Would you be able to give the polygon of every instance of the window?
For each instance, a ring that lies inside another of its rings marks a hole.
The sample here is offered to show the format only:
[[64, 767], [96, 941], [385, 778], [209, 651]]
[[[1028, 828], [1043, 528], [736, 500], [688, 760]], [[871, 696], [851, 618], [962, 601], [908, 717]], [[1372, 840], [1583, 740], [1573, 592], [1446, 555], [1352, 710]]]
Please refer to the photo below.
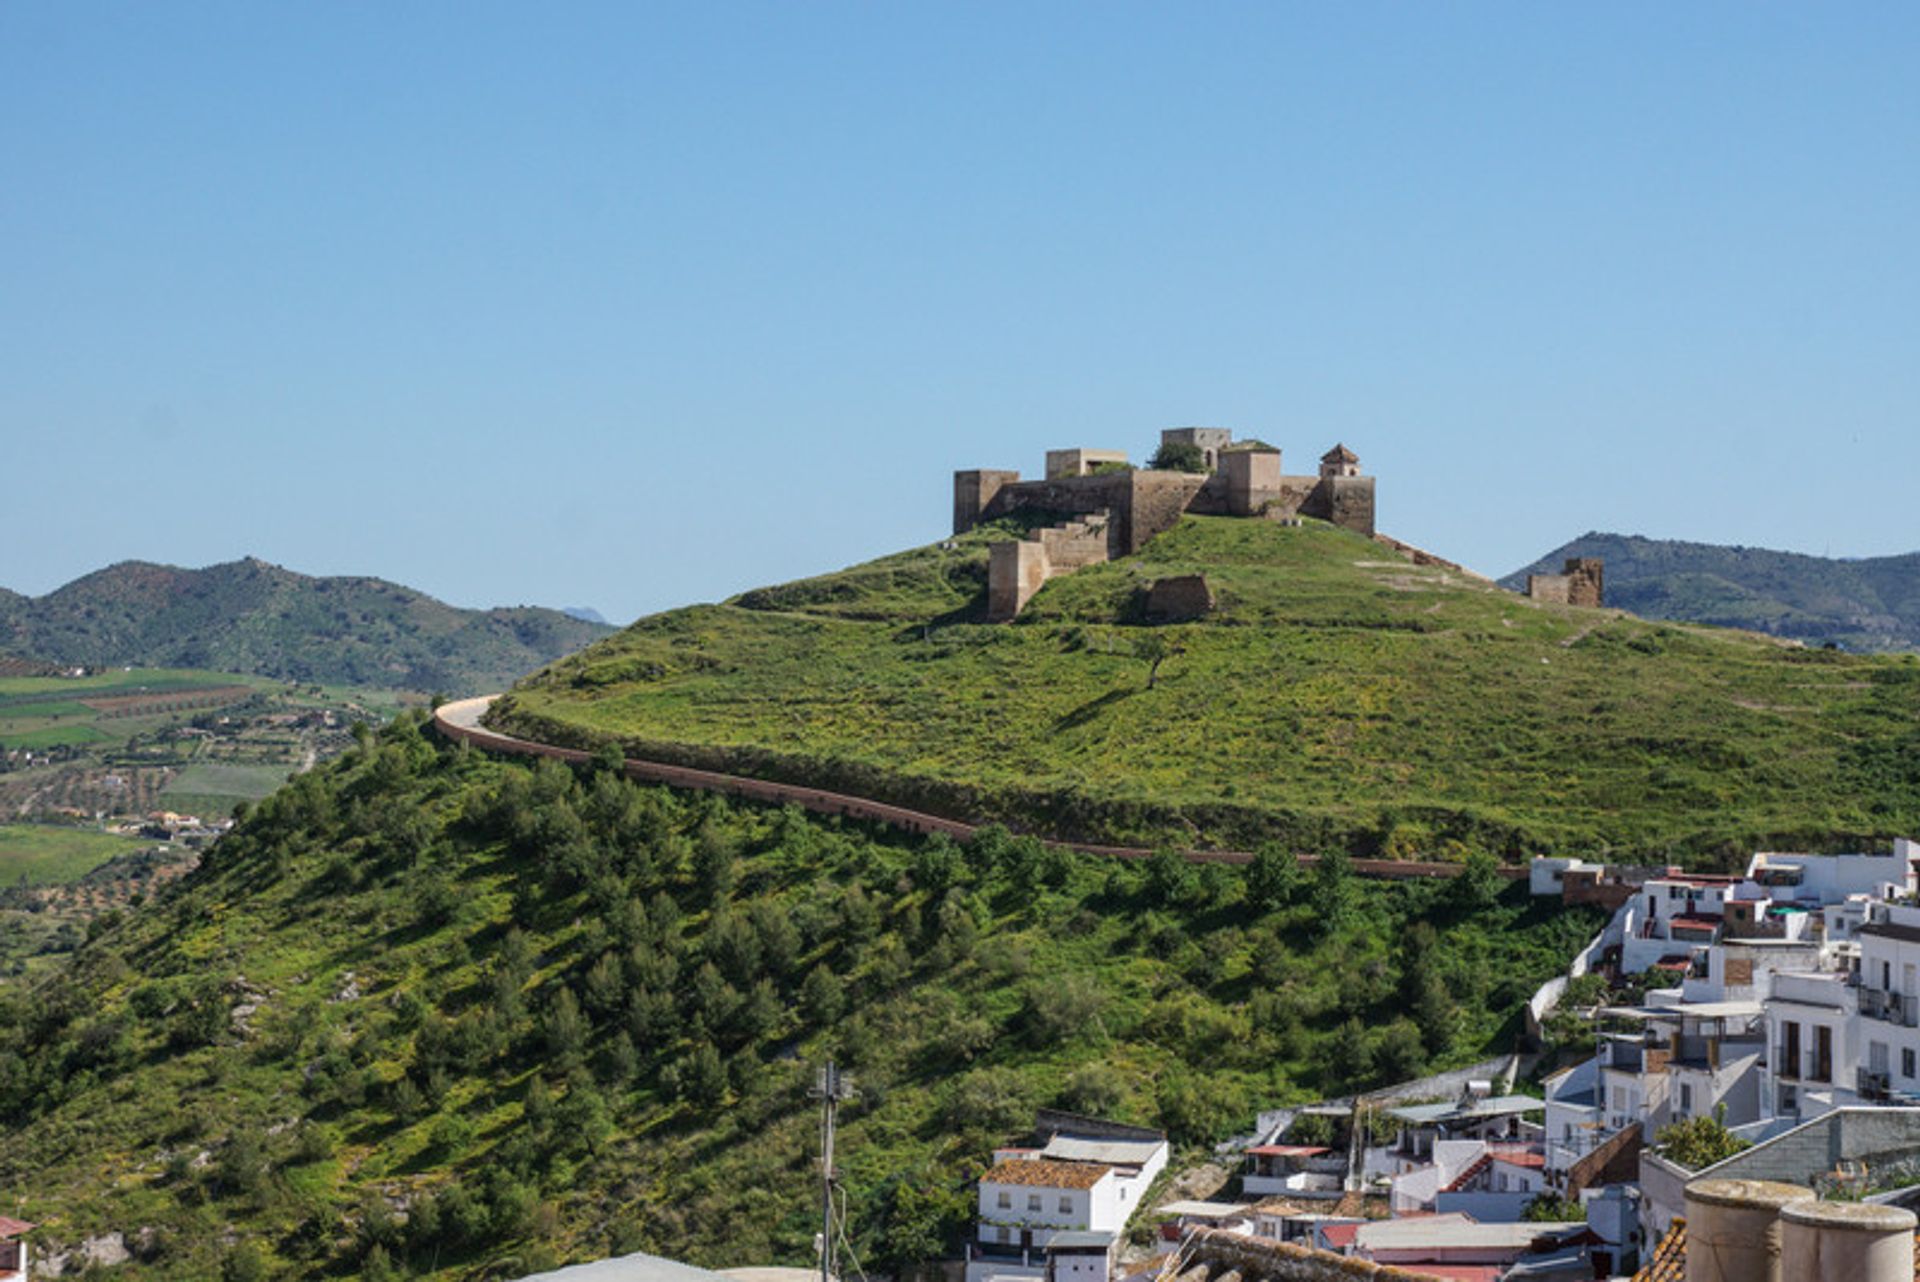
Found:
[[1038, 1212], [1041, 1208], [1041, 1199], [1039, 1194], [1029, 1194], [1027, 1200], [1027, 1210]]
[[1062, 1194], [1058, 1200], [1058, 1211], [1062, 1214], [1068, 1214], [1072, 1212], [1073, 1208], [1072, 1200], [1070, 1195]]
[[1005, 1244], [1011, 1242], [1010, 1230], [1005, 1226], [1000, 1226], [996, 1228], [996, 1234], [998, 1242]]
[[1911, 1048], [1903, 1048], [1901, 1052], [1901, 1074], [1903, 1078], [1911, 1080], [1916, 1076], [1916, 1051]]
[[1000, 1191], [997, 1196], [997, 1207], [1001, 1209], [1010, 1209], [1012, 1205], [1011, 1196], [1007, 1191]]
[[1691, 1115], [1693, 1110], [1691, 1085], [1682, 1083], [1679, 1089], [1679, 1103], [1680, 1111], [1686, 1115]]

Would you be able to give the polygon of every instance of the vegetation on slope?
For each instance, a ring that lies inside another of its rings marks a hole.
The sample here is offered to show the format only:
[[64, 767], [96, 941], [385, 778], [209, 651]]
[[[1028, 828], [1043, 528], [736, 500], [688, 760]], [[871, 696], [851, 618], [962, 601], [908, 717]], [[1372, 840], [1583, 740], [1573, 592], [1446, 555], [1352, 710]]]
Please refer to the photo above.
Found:
[[[1093, 839], [1248, 846], [1272, 838], [1297, 849], [1435, 855], [1475, 848], [1515, 859], [1539, 851], [1742, 856], [1754, 847], [1856, 847], [1920, 829], [1920, 662], [1810, 651], [1740, 634], [1651, 623], [1614, 612], [1546, 606], [1436, 568], [1416, 567], [1364, 538], [1327, 526], [1191, 517], [1136, 556], [1049, 582], [1012, 626], [978, 625], [990, 529], [832, 574], [649, 618], [521, 683], [495, 710], [496, 722], [536, 737], [586, 746], [617, 739], [634, 754], [821, 784], [940, 811]], [[1204, 572], [1220, 605], [1206, 621], [1149, 629], [1140, 618], [1144, 588], [1158, 577]], [[1174, 652], [1149, 683], [1150, 634]]]
[[607, 628], [540, 607], [462, 610], [400, 585], [365, 577], [308, 577], [252, 558], [195, 570], [128, 561], [97, 571], [40, 598], [0, 595], [0, 648], [74, 664], [207, 668], [291, 680], [458, 694], [495, 689], [530, 669], [606, 634]]
[[1920, 649], [1920, 553], [1872, 558], [1840, 559], [1737, 546], [1725, 546], [1589, 532], [1501, 581], [1522, 590], [1528, 573], [1557, 573], [1569, 557], [1603, 557], [1608, 602], [1647, 618], [1686, 621], [1746, 629], [1864, 652]]
[[498, 762], [427, 739], [411, 715], [264, 801], [198, 872], [139, 914], [98, 928], [71, 965], [30, 992], [0, 993], [0, 1180], [47, 1245], [119, 1230], [135, 1248], [134, 1276], [514, 1276], [568, 1258], [647, 1248], [710, 1264], [807, 1263], [813, 1229], [811, 1071], [832, 1053], [859, 1081], [841, 1147], [859, 1254], [869, 1266], [901, 1266], [951, 1249], [969, 1214], [966, 1180], [1045, 1103], [1167, 1126], [1181, 1142], [1214, 1141], [1249, 1125], [1256, 1108], [1470, 1061], [1511, 1044], [1521, 1002], [1595, 930], [1599, 917], [1532, 904], [1483, 862], [1453, 882], [1361, 883], [1332, 858], [1307, 875], [1277, 849], [1243, 872], [1164, 856], [1137, 864], [1071, 856], [993, 831], [964, 848], [640, 786], [609, 772]]

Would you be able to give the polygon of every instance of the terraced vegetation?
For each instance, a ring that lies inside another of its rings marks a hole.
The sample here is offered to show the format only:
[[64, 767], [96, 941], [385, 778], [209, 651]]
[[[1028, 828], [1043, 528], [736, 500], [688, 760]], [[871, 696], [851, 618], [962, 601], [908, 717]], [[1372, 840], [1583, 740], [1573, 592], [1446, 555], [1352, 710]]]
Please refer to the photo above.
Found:
[[[1191, 517], [1136, 556], [1051, 581], [1013, 626], [980, 625], [987, 544], [1005, 530], [986, 530], [835, 573], [649, 618], [521, 683], [494, 709], [494, 724], [532, 738], [586, 747], [617, 739], [631, 755], [806, 782], [926, 809], [1096, 840], [1249, 846], [1259, 841], [1389, 855], [1614, 851], [1637, 856], [1742, 857], [1753, 848], [1861, 847], [1920, 827], [1920, 659], [1864, 657], [1789, 646], [1759, 637], [1529, 602], [1483, 582], [1411, 564], [1363, 538], [1326, 526]], [[1143, 589], [1160, 576], [1205, 573], [1220, 605], [1206, 621], [1148, 629], [1140, 618]], [[1149, 635], [1173, 649], [1148, 689]]]
[[1170, 854], [1136, 865], [1072, 856], [993, 832], [963, 848], [642, 786], [609, 773], [497, 761], [426, 739], [414, 715], [279, 791], [152, 908], [105, 924], [67, 966], [28, 990], [0, 990], [0, 1178], [48, 1250], [112, 1230], [135, 1246], [134, 1276], [502, 1277], [613, 1251], [651, 1249], [713, 1265], [807, 1261], [814, 1217], [812, 1068], [831, 1052], [853, 1071], [862, 1095], [846, 1112], [841, 1156], [861, 1259], [894, 1270], [953, 1251], [972, 1209], [966, 1179], [1049, 1102], [1166, 1126], [1186, 1146], [1245, 1130], [1257, 1108], [1472, 1060], [1512, 1044], [1521, 1002], [1589, 937], [1599, 918], [1530, 902], [1481, 860], [1451, 883], [1362, 883], [1331, 858], [1307, 875], [1277, 847], [1246, 869], [1194, 868]]

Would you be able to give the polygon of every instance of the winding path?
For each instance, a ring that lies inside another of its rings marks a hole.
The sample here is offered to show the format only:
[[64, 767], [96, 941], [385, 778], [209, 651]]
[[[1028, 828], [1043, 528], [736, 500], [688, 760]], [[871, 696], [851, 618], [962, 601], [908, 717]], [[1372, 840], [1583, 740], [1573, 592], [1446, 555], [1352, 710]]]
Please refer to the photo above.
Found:
[[[774, 805], [792, 804], [814, 813], [879, 823], [923, 836], [940, 832], [963, 842], [979, 831], [977, 825], [861, 797], [807, 787], [662, 763], [639, 758], [625, 758], [625, 773], [634, 779], [680, 788], [717, 792]], [[483, 726], [480, 721], [497, 694], [442, 704], [434, 713], [434, 727], [444, 737], [495, 753], [547, 757], [578, 765], [591, 760], [588, 752], [507, 735]], [[1401, 880], [1451, 878], [1461, 874], [1460, 864], [1354, 859], [1353, 870], [1363, 876]], [[1125, 859], [1144, 859], [1155, 853], [1148, 849], [1047, 840], [1046, 845], [1079, 853]], [[1253, 858], [1248, 852], [1219, 850], [1188, 851], [1185, 858], [1196, 863], [1245, 864]], [[1528, 876], [1525, 866], [1503, 866], [1502, 874], [1515, 880]], [[1318, 860], [1315, 856], [1300, 856], [1300, 864], [1311, 867]]]

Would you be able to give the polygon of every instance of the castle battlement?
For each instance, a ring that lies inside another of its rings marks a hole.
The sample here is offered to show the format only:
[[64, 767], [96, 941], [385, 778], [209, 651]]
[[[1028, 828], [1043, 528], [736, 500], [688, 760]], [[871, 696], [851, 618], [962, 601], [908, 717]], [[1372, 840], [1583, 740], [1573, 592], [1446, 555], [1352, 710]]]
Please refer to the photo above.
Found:
[[1257, 440], [1235, 442], [1227, 428], [1186, 427], [1162, 431], [1162, 448], [1182, 446], [1198, 451], [1204, 470], [1195, 472], [1131, 467], [1123, 451], [1076, 448], [1047, 451], [1044, 480], [1022, 480], [1018, 471], [980, 469], [955, 472], [953, 528], [956, 535], [987, 521], [1022, 513], [1058, 518], [1059, 523], [1016, 541], [993, 545], [989, 566], [989, 618], [1010, 620], [1051, 575], [1138, 551], [1187, 513], [1275, 519], [1315, 517], [1371, 537], [1374, 533], [1375, 480], [1360, 473], [1358, 456], [1340, 444], [1321, 457], [1318, 475], [1285, 475], [1281, 450]]

